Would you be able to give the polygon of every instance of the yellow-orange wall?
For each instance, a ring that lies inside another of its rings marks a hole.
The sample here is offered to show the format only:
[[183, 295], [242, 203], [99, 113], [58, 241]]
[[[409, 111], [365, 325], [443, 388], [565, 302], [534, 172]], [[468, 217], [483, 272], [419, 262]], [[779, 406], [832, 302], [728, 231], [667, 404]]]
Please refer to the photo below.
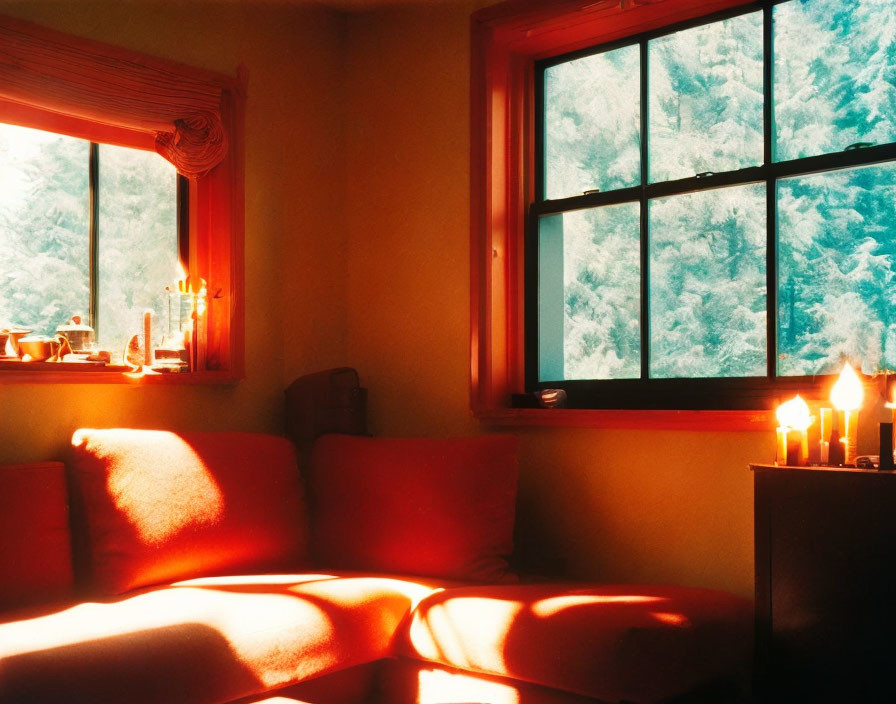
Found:
[[228, 2], [96, 0], [0, 0], [0, 12], [64, 31], [231, 75], [244, 62], [250, 75], [246, 111], [246, 379], [234, 386], [139, 387], [124, 385], [0, 385], [0, 463], [61, 457], [75, 427], [112, 426], [231, 429], [278, 431], [282, 426], [282, 393], [284, 378], [346, 362], [345, 233], [342, 223], [343, 141], [341, 132], [344, 17], [326, 8], [310, 7], [295, 8], [283, 3], [261, 3], [251, 8]]
[[[279, 430], [282, 386], [299, 374], [340, 364], [356, 365], [370, 391], [371, 429], [378, 434], [447, 435], [483, 432], [469, 412], [469, 14], [480, 3], [461, 1], [429, 7], [394, 7], [343, 15], [324, 9], [273, 2], [247, 9], [238, 3], [0, 0], [0, 12], [232, 75], [241, 61], [248, 66], [246, 201], [247, 379], [232, 387], [153, 387], [65, 385], [0, 385], [0, 462], [60, 456], [73, 428], [92, 425]], [[569, 429], [522, 429], [521, 538], [531, 556], [563, 566], [570, 576], [622, 581], [672, 582], [723, 587], [747, 595], [752, 593], [752, 493], [748, 462], [772, 460], [772, 441], [765, 433], [687, 433]]]
[[[348, 322], [348, 355], [370, 390], [373, 431], [384, 434], [444, 435], [480, 432], [468, 409], [469, 332], [469, 18], [474, 2], [437, 7], [391, 8], [349, 16], [346, 48], [349, 104], [347, 132]], [[752, 485], [747, 463], [773, 460], [774, 449], [767, 433], [728, 433], [537, 429], [518, 431], [522, 446], [521, 535], [531, 554], [562, 565], [571, 576], [630, 581], [687, 583], [726, 588], [748, 596], [753, 591]]]

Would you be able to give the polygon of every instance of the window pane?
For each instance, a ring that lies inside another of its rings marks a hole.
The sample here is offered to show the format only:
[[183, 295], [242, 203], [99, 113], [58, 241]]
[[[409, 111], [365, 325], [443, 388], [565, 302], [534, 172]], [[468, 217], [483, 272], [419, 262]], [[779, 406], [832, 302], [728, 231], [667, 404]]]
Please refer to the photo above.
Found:
[[539, 379], [543, 381], [582, 379], [640, 378], [640, 284], [639, 207], [636, 202], [572, 212], [541, 218], [539, 226]]
[[640, 141], [639, 137], [640, 105], [640, 53], [637, 44], [571, 61], [548, 68], [545, 72], [545, 198], [552, 199], [578, 195], [588, 190], [598, 189], [606, 191], [640, 184]]
[[775, 151], [777, 161], [840, 151], [857, 142], [887, 143], [896, 140], [896, 4], [891, 0], [800, 0], [774, 6], [774, 75]]
[[12, 325], [23, 325], [40, 334], [52, 334], [75, 313], [87, 314], [89, 302], [89, 272], [88, 268], [89, 226], [88, 171], [89, 142], [42, 131], [0, 123], [0, 328]]
[[759, 165], [763, 160], [763, 33], [761, 12], [755, 12], [675, 33], [649, 42], [649, 173], [651, 182], [690, 177], [706, 171], [721, 172]]
[[650, 204], [650, 264], [649, 277], [650, 329], [650, 376], [654, 378], [683, 377], [687, 378], [764, 376], [766, 372], [766, 205], [764, 185], [745, 185], [653, 200]]
[[783, 180], [778, 185], [778, 372], [782, 375], [822, 374], [838, 372], [844, 358], [859, 360], [865, 373], [896, 367], [896, 289], [894, 283], [896, 248], [896, 164], [881, 165]]
[[153, 310], [154, 343], [158, 344], [167, 319], [167, 300], [164, 288], [176, 280], [178, 258], [176, 196], [176, 171], [170, 163], [155, 153], [105, 145], [99, 147], [99, 310], [97, 332], [99, 342], [116, 350], [134, 333], [142, 332], [142, 317], [145, 310]]

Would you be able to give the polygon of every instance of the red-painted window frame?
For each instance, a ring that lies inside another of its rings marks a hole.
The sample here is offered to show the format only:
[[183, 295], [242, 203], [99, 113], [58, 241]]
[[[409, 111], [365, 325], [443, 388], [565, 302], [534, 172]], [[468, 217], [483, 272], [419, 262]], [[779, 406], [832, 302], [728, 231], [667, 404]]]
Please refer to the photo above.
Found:
[[775, 427], [771, 411], [710, 411], [519, 409], [510, 407], [511, 394], [525, 392], [524, 371], [523, 310], [524, 293], [523, 252], [526, 207], [534, 196], [533, 159], [534, 61], [609, 42], [746, 4], [752, 0], [565, 0], [549, 3], [538, 0], [511, 0], [475, 12], [471, 24], [471, 405], [474, 415], [485, 423], [503, 425], [557, 425], [585, 427], [714, 430], [764, 430]]
[[[221, 116], [229, 139], [229, 149], [223, 161], [205, 175], [189, 178], [189, 273], [193, 280], [203, 279], [208, 282], [209, 297], [206, 322], [199, 339], [199, 365], [193, 372], [177, 374], [133, 374], [99, 371], [49, 371], [46, 366], [16, 370], [0, 370], [0, 383], [61, 383], [212, 384], [234, 382], [244, 377], [244, 148], [243, 144], [245, 75], [229, 81], [230, 87], [222, 92]], [[64, 134], [97, 142], [155, 151], [155, 139], [152, 133], [93, 121], [40, 108], [33, 105], [0, 99], [0, 121]], [[177, 66], [178, 70], [200, 79], [209, 74], [199, 69]]]

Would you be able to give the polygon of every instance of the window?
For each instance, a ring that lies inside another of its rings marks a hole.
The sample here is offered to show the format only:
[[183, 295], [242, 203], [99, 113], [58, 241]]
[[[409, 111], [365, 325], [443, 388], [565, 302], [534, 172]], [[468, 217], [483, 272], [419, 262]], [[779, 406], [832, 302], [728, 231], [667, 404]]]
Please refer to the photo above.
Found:
[[[476, 247], [487, 246], [495, 262], [474, 261], [474, 268], [490, 285], [474, 307], [474, 406], [483, 415], [509, 405], [511, 394], [549, 387], [565, 387], [572, 406], [581, 408], [770, 409], [774, 397], [821, 382], [817, 377], [838, 370], [845, 356], [861, 362], [866, 373], [896, 366], [896, 325], [889, 315], [896, 248], [896, 86], [896, 56], [892, 44], [896, 10], [887, 0], [703, 3], [661, 0], [652, 2], [564, 3], [555, 15], [480, 13], [480, 62], [494, 71], [477, 86], [492, 102], [479, 117], [492, 144], [479, 147], [485, 177], [473, 186], [486, 192]], [[508, 185], [495, 177], [499, 163], [515, 178]], [[497, 127], [495, 105], [508, 111], [504, 126]], [[495, 200], [526, 215], [500, 214]]]
[[60, 134], [0, 123], [0, 190], [5, 195], [0, 205], [0, 327], [25, 327], [41, 335], [51, 335], [77, 313], [95, 329], [97, 344], [119, 356], [131, 334], [141, 329], [144, 311], [152, 309], [156, 323], [153, 344], [158, 347], [166, 320], [166, 289], [176, 278], [179, 257], [178, 178], [174, 166], [154, 152], [100, 144]]
[[[0, 219], [0, 324], [21, 324], [48, 335], [75, 313], [82, 312], [96, 329], [99, 346], [117, 352], [133, 333], [143, 332], [143, 312], [154, 310], [153, 341], [157, 347], [171, 317], [182, 318], [185, 311], [173, 311], [165, 289], [184, 277], [194, 292], [207, 294], [197, 306], [203, 312], [183, 339], [188, 349], [190, 374], [150, 374], [137, 379], [96, 367], [0, 362], [0, 383], [42, 381], [157, 383], [218, 383], [240, 379], [243, 368], [243, 144], [242, 140], [245, 73], [241, 68], [236, 79], [172, 63], [0, 16], [0, 42], [9, 61], [0, 62]], [[177, 262], [185, 267], [179, 278]]]

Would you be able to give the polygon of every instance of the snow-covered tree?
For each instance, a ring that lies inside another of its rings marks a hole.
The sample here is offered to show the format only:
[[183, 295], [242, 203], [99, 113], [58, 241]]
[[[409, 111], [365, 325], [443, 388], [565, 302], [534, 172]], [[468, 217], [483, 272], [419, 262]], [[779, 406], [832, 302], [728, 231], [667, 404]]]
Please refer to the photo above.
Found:
[[[87, 315], [90, 301], [89, 264], [89, 141], [11, 125], [0, 124], [0, 328], [20, 324], [48, 336], [75, 314]], [[99, 321], [92, 321], [97, 325], [101, 343], [114, 349], [121, 348], [129, 335], [141, 330], [143, 310], [154, 309], [158, 325], [164, 322], [167, 309], [164, 288], [176, 279], [177, 253], [176, 174], [174, 168], [157, 153], [100, 145], [98, 242], [99, 250]]]
[[89, 142], [15, 126], [0, 125], [0, 273], [0, 326], [23, 325], [33, 329], [36, 333], [51, 334], [75, 312], [86, 313], [89, 300], [89, 216], [88, 183]]
[[[745, 185], [654, 199], [648, 203], [648, 272], [640, 271], [640, 212], [634, 203], [562, 214], [563, 226], [564, 373], [566, 378], [626, 378], [640, 375], [640, 280], [648, 276], [651, 377], [760, 376], [766, 374], [766, 211], [770, 199], [777, 212], [777, 342], [780, 375], [831, 373], [846, 357], [861, 361], [864, 372], [896, 367], [896, 289], [893, 285], [896, 254], [896, 164], [883, 164], [781, 179], [768, 194], [764, 185]], [[651, 183], [754, 166], [763, 163], [762, 13], [752, 12], [648, 41], [648, 67], [641, 67], [637, 44], [558, 64], [545, 71], [545, 165], [547, 198], [570, 197], [589, 189], [611, 190], [640, 184], [640, 80], [649, 75], [648, 171]], [[891, 0], [793, 0], [773, 6], [772, 149], [776, 162], [839, 151], [860, 142], [880, 144], [896, 142], [896, 4]]]

